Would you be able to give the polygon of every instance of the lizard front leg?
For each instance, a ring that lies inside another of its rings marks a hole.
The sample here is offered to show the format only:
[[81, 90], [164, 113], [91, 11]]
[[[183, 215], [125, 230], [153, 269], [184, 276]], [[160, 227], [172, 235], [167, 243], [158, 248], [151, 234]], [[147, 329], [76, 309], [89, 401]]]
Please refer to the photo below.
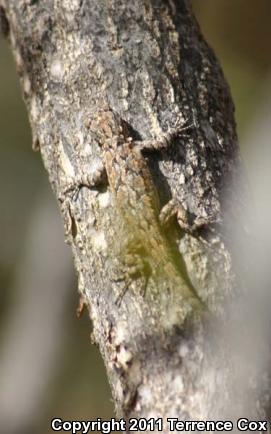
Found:
[[59, 201], [64, 220], [65, 232], [65, 241], [70, 244], [75, 235], [74, 234], [74, 217], [73, 218], [74, 210], [74, 201], [77, 200], [80, 188], [84, 186], [90, 188], [94, 188], [104, 184], [106, 176], [105, 166], [103, 162], [100, 162], [99, 166], [95, 165], [90, 173], [84, 174], [80, 173], [73, 177], [69, 177], [64, 188], [58, 196]]
[[93, 188], [103, 185], [106, 183], [106, 172], [105, 165], [103, 162], [91, 172], [84, 174], [86, 173], [80, 173], [71, 179], [67, 184], [67, 185], [64, 190], [64, 195], [70, 192], [74, 192], [75, 195], [78, 194], [80, 187], [84, 187]]
[[159, 219], [162, 226], [166, 226], [173, 217], [176, 216], [178, 224], [182, 230], [188, 233], [192, 234], [198, 230], [211, 223], [213, 223], [207, 218], [201, 217], [197, 217], [191, 221], [189, 213], [179, 201], [173, 198], [163, 207], [159, 215]]
[[[172, 198], [162, 209], [160, 212], [159, 219], [162, 226], [166, 226], [170, 221], [173, 217], [177, 216], [177, 221], [181, 229], [186, 232], [191, 234], [204, 227], [211, 223], [209, 219], [198, 215], [194, 220], [184, 205], [176, 198]], [[191, 125], [189, 125], [173, 132], [165, 133], [160, 136], [159, 139], [155, 139], [145, 140], [141, 142], [139, 141], [134, 142], [137, 152], [148, 151], [159, 151], [167, 149], [171, 144], [173, 139], [179, 135], [185, 130], [191, 128]]]
[[183, 136], [182, 137], [186, 136], [185, 131], [190, 130], [193, 126], [194, 128], [194, 124], [188, 124], [190, 125], [181, 126], [177, 126], [172, 130], [168, 132], [164, 133], [162, 133], [159, 137], [159, 138], [143, 140], [144, 141], [134, 141], [135, 146], [141, 151], [147, 150], [148, 151], [160, 151], [164, 149], [167, 149], [171, 144], [173, 140], [179, 136]]

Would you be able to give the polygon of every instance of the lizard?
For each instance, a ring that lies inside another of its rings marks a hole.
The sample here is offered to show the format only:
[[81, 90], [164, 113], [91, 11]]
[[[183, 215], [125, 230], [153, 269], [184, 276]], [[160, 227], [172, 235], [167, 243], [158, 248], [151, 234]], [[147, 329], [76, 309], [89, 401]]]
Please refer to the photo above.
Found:
[[[97, 187], [100, 183], [104, 183], [105, 174], [120, 217], [126, 226], [131, 237], [127, 244], [126, 266], [128, 275], [142, 274], [150, 272], [153, 277], [158, 274], [165, 276], [180, 290], [185, 301], [195, 308], [202, 308], [203, 304], [188, 280], [184, 278], [178, 266], [171, 246], [160, 220], [161, 215], [158, 194], [145, 158], [141, 152], [146, 148], [155, 148], [155, 144], [148, 141], [144, 142], [138, 141], [131, 136], [131, 127], [116, 113], [109, 109], [99, 111], [94, 121], [90, 123], [90, 127], [98, 137], [98, 143], [102, 149], [102, 166], [93, 173], [80, 176], [74, 181], [77, 186]], [[171, 139], [171, 134], [166, 134], [156, 143], [159, 148], [167, 146]]]

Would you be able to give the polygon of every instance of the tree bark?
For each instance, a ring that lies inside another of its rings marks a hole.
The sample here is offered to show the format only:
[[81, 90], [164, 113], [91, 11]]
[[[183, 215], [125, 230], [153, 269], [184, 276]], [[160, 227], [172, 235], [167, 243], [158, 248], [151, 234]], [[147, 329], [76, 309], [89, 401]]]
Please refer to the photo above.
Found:
[[[117, 413], [127, 419], [131, 417], [161, 417], [165, 420], [163, 432], [168, 432], [167, 416], [190, 420], [226, 419], [246, 414], [255, 418], [264, 415], [258, 392], [245, 381], [241, 384], [232, 366], [236, 366], [225, 330], [227, 303], [236, 296], [237, 280], [233, 267], [233, 258], [227, 243], [226, 226], [238, 213], [238, 200], [232, 196], [225, 206], [222, 197], [228, 197], [232, 187], [229, 181], [239, 172], [239, 157], [231, 97], [221, 69], [212, 51], [203, 39], [188, 0], [100, 0], [49, 0], [45, 2], [26, 0], [0, 0], [9, 25], [9, 34], [33, 133], [33, 145], [40, 150], [52, 187], [61, 207], [68, 241], [72, 246], [80, 291], [88, 307], [93, 326], [93, 340], [98, 344], [105, 363]], [[93, 172], [100, 162], [101, 152], [95, 141], [95, 132], [88, 126], [100, 109], [108, 105], [126, 121], [140, 139], [158, 139], [162, 132], [171, 129], [181, 117], [185, 125], [192, 124], [186, 135], [165, 152], [150, 153], [145, 157], [160, 195], [161, 207], [177, 192], [194, 218], [204, 217], [211, 222], [200, 234], [184, 234], [173, 221], [168, 228], [169, 238], [186, 264], [182, 269], [205, 304], [205, 315], [182, 316], [182, 299], [165, 276], [156, 282], [150, 277], [144, 297], [141, 290], [141, 278], [134, 279], [120, 303], [116, 302], [123, 286], [116, 280], [115, 245], [122, 242], [121, 225], [109, 187], [100, 189], [81, 187], [72, 196], [67, 186], [80, 174]]]

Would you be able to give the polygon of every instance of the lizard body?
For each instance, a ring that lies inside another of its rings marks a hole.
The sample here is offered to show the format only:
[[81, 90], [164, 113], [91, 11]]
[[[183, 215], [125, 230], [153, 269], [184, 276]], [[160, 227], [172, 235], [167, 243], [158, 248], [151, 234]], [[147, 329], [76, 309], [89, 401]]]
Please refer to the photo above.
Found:
[[[96, 186], [100, 179], [104, 179], [104, 170], [105, 170], [110, 188], [113, 195], [118, 212], [128, 231], [132, 236], [132, 249], [140, 253], [141, 258], [147, 261], [153, 275], [166, 276], [183, 294], [184, 299], [192, 305], [201, 306], [200, 300], [190, 285], [183, 277], [179, 269], [168, 239], [159, 220], [159, 198], [148, 166], [142, 152], [142, 143], [137, 141], [130, 137], [128, 127], [121, 118], [110, 110], [105, 110], [98, 115], [92, 127], [98, 135], [102, 149], [104, 168], [90, 178], [88, 177], [80, 183], [92, 186]], [[130, 272], [134, 269], [131, 267]]]

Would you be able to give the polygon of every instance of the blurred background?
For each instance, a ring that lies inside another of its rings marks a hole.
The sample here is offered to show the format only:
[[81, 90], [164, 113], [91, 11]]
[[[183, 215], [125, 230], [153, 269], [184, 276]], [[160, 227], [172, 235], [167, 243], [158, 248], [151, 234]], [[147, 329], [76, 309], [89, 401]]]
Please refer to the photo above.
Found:
[[[50, 422], [53, 417], [61, 417], [66, 420], [81, 419], [109, 418], [113, 416], [113, 407], [103, 364], [97, 348], [90, 343], [91, 325], [86, 314], [79, 321], [76, 316], [78, 297], [70, 250], [64, 243], [64, 234], [56, 202], [50, 189], [48, 180], [39, 155], [31, 150], [31, 136], [25, 108], [21, 97], [19, 85], [8, 43], [0, 35], [0, 224], [1, 232], [0, 255], [0, 286], [1, 290], [0, 311], [0, 433], [20, 434], [33, 432], [43, 434], [51, 433]], [[236, 107], [236, 116], [241, 149], [248, 169], [248, 175], [252, 176], [255, 158], [262, 148], [268, 148], [270, 140], [271, 92], [271, 25], [271, 0], [204, 0], [193, 0], [194, 8], [204, 34], [220, 60], [225, 74], [230, 84]], [[265, 181], [259, 177], [259, 184]]]

